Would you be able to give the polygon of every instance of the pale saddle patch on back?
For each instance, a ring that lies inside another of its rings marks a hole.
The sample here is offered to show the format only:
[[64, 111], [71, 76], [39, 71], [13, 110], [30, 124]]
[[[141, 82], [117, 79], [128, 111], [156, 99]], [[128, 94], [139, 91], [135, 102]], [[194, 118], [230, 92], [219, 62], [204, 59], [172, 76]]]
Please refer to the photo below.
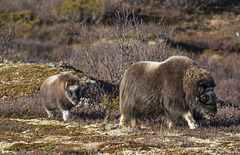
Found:
[[158, 62], [146, 61], [147, 65], [146, 66], [146, 71], [151, 71], [155, 69], [160, 66], [161, 62]]
[[60, 75], [54, 75], [50, 77], [45, 81], [49, 84], [49, 85], [55, 81], [57, 80]]

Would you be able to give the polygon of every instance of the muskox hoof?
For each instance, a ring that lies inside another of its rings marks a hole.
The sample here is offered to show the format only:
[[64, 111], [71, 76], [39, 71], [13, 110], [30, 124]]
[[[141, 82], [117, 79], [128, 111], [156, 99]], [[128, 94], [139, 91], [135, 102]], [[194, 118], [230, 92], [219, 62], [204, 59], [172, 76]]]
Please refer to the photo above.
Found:
[[64, 123], [65, 122], [69, 122], [71, 118], [70, 110], [62, 110], [62, 115]]
[[187, 122], [190, 129], [197, 129], [199, 127], [199, 123], [194, 119], [190, 111], [188, 112], [184, 114], [183, 113], [183, 117]]
[[166, 124], [169, 130], [170, 129], [174, 126], [174, 125], [173, 121], [169, 120], [166, 122]]
[[120, 125], [124, 125], [125, 123], [126, 118], [124, 114], [122, 114], [120, 118], [120, 122], [119, 123]]
[[131, 124], [132, 128], [138, 128], [138, 127], [137, 123], [136, 118], [131, 118]]
[[54, 112], [50, 111], [45, 108], [46, 112], [47, 112], [48, 118], [54, 118], [55, 117]]
[[197, 122], [194, 123], [189, 125], [190, 129], [197, 129], [199, 127], [199, 123]]

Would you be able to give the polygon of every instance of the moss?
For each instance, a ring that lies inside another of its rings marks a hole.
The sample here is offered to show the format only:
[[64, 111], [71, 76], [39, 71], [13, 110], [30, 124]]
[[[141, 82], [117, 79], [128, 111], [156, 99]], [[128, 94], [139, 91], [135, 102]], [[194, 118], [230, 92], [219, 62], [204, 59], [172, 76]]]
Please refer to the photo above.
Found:
[[52, 5], [52, 10], [51, 10], [54, 15], [58, 17], [59, 20], [65, 20], [84, 21], [88, 19], [93, 19], [97, 16], [103, 15], [104, 13], [103, 5], [101, 0], [66, 0], [61, 4], [63, 5], [58, 6]]
[[113, 154], [118, 153], [122, 151], [127, 150], [137, 151], [142, 150], [149, 151], [151, 149], [151, 145], [148, 145], [141, 143], [133, 141], [129, 140], [131, 141], [128, 141], [124, 143], [119, 142], [117, 143], [107, 143], [100, 145], [100, 148], [104, 148], [102, 150], [102, 152], [107, 153]]
[[59, 74], [57, 73], [61, 72], [55, 69], [45, 68], [40, 66], [34, 65], [22, 65], [17, 67], [11, 66], [13, 67], [2, 68], [0, 71], [0, 80], [1, 78], [0, 85], [0, 101], [3, 100], [20, 97], [26, 95], [31, 94], [38, 93], [40, 87], [43, 81], [44, 80], [48, 77], [55, 74]]
[[10, 12], [10, 21], [13, 22], [13, 23], [18, 25], [19, 24], [28, 24], [32, 25], [36, 23], [39, 23], [39, 19], [38, 17], [34, 18], [32, 14], [32, 11], [30, 10], [21, 10], [23, 11], [15, 12]]
[[144, 38], [146, 39], [144, 40], [151, 41], [155, 41], [157, 37], [156, 35], [151, 33], [146, 33], [148, 34], [145, 34]]
[[56, 134], [61, 135], [73, 135], [71, 134], [75, 132], [75, 128], [59, 128], [61, 129], [57, 129], [53, 132]]
[[24, 132], [27, 130], [32, 131], [30, 130], [34, 130], [35, 126], [33, 125], [26, 124], [21, 122], [14, 121], [7, 119], [2, 119], [0, 122], [1, 129], [0, 132], [0, 141], [10, 142], [17, 141], [25, 141], [26, 139], [30, 140], [34, 140], [38, 138], [36, 135], [28, 137], [26, 137]]
[[15, 12], [5, 12], [0, 15], [0, 27], [2, 26], [11, 25], [15, 26], [15, 33], [21, 36], [28, 37], [29, 37], [32, 35], [31, 32], [33, 30], [34, 26], [38, 25], [40, 22], [40, 20], [38, 16], [34, 17], [32, 11], [30, 10], [21, 10], [23, 11]]
[[103, 99], [103, 103], [102, 103], [107, 109], [115, 111], [118, 111], [119, 107], [118, 109], [119, 103], [119, 96], [117, 96], [117, 97], [110, 100], [106, 94], [104, 94]]
[[[27, 143], [19, 142], [14, 144], [8, 148], [4, 148], [3, 151], [21, 152], [23, 152], [35, 150], [35, 151], [37, 150], [41, 152], [41, 150], [43, 154], [47, 153], [48, 154], [52, 152], [60, 154], [87, 154], [92, 152], [84, 148], [80, 148], [78, 144], [74, 149], [74, 145], [65, 144], [45, 143]], [[75, 148], [77, 147], [78, 149]]]
[[60, 73], [67, 72], [75, 75], [80, 78], [82, 77], [86, 77], [91, 78], [90, 76], [85, 74], [80, 71], [69, 65], [56, 65], [56, 67], [46, 65], [36, 64], [30, 64], [12, 63], [14, 64], [3, 65], [2, 69], [0, 66], [0, 101], [2, 101], [11, 99], [15, 99], [23, 96], [35, 94], [39, 92], [42, 82], [49, 77]]
[[223, 52], [225, 51], [221, 50], [207, 49], [203, 51], [204, 54], [208, 56], [212, 56], [217, 54], [218, 55], [222, 55], [225, 53]]
[[[68, 150], [65, 150], [61, 153], [64, 154], [89, 154], [89, 151], [87, 149], [81, 148], [78, 150], [70, 150], [72, 149]], [[90, 152], [93, 153], [95, 152]]]
[[16, 143], [14, 144], [8, 148], [5, 148], [4, 151], [16, 151], [31, 150], [55, 150], [56, 146], [53, 145], [48, 143]]
[[41, 132], [46, 133], [51, 133], [52, 135], [57, 134], [58, 134], [60, 133], [56, 131], [61, 131], [65, 129], [67, 130], [69, 130], [64, 127], [65, 126], [59, 125], [37, 125], [35, 131], [39, 132], [43, 133]]
[[3, 12], [5, 13], [0, 13], [0, 27], [5, 26], [8, 24], [9, 20], [9, 12]]

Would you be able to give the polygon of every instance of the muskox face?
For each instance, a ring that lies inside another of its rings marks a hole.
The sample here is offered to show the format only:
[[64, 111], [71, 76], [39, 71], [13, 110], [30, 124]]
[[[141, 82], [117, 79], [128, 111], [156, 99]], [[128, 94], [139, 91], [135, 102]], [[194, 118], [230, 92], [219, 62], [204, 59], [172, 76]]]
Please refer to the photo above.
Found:
[[66, 88], [65, 90], [65, 94], [69, 101], [74, 105], [78, 104], [79, 100], [80, 102], [81, 95], [82, 89], [81, 91], [81, 86], [77, 84], [76, 85], [72, 85]]
[[196, 101], [195, 117], [197, 120], [202, 119], [210, 119], [210, 118], [215, 116], [217, 112], [216, 97], [213, 87], [205, 87], [205, 88], [201, 90], [203, 90], [202, 94], [200, 96], [196, 97]]

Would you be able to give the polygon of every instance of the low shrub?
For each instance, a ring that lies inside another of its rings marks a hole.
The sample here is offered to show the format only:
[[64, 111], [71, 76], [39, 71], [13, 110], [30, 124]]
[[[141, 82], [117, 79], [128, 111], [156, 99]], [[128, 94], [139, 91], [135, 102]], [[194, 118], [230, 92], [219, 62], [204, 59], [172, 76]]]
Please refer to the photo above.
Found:
[[81, 39], [79, 39], [81, 43], [71, 47], [62, 49], [60, 53], [62, 60], [72, 64], [80, 68], [83, 72], [92, 76], [97, 79], [108, 81], [115, 84], [119, 84], [122, 76], [126, 69], [132, 64], [138, 61], [144, 60], [153, 61], [162, 61], [168, 57], [177, 50], [171, 48], [166, 39], [171, 36], [171, 31], [166, 25], [159, 23], [155, 23], [145, 24], [140, 21], [134, 16], [128, 12], [123, 16], [120, 14], [116, 14], [117, 21], [112, 22], [113, 28], [109, 28], [109, 30], [105, 32], [98, 29], [91, 29], [91, 27], [83, 26], [81, 33], [79, 35]]

